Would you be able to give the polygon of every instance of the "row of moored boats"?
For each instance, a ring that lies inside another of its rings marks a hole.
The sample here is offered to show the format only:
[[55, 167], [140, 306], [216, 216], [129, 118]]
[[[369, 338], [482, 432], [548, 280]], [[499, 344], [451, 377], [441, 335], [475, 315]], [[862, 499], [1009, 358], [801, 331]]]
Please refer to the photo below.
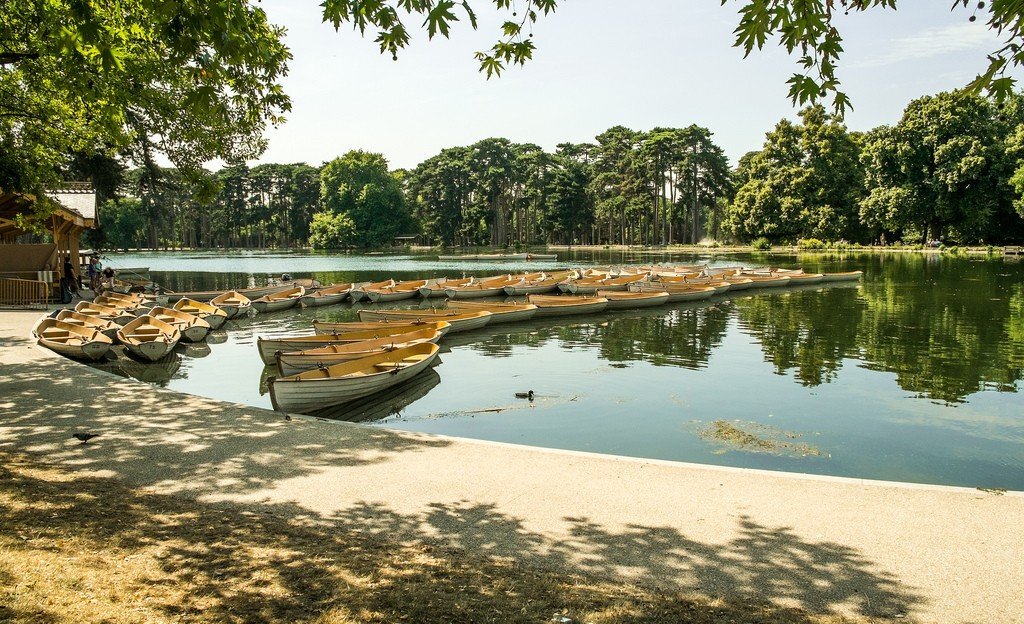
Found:
[[[219, 292], [209, 291], [160, 295], [108, 293], [40, 320], [34, 331], [41, 344], [67, 356], [91, 360], [102, 359], [117, 342], [135, 357], [154, 362], [170, 354], [179, 341], [198, 342], [230, 318], [251, 313], [281, 311], [295, 306], [314, 307], [350, 301], [388, 302], [416, 298], [447, 298], [445, 306], [427, 309], [365, 308], [358, 311], [359, 321], [338, 323], [313, 321], [313, 334], [281, 337], [258, 337], [257, 344], [262, 361], [278, 370], [268, 384], [275, 410], [306, 412], [362, 398], [400, 383], [429, 367], [436, 360], [439, 339], [448, 334], [472, 330], [491, 324], [516, 322], [534, 318], [575, 315], [704, 299], [729, 291], [860, 279], [861, 272], [818, 274], [801, 270], [649, 266], [509, 274], [479, 278], [438, 279], [341, 284], [324, 287], [311, 283]], [[526, 296], [526, 300], [484, 300], [504, 296]]]

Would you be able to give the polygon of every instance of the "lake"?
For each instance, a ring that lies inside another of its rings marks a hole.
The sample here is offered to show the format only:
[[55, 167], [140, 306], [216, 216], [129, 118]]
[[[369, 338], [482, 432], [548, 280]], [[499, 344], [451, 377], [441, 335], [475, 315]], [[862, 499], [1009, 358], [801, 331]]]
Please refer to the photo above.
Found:
[[[861, 283], [736, 292], [704, 302], [497, 326], [444, 338], [439, 364], [406, 386], [319, 415], [377, 426], [555, 448], [711, 464], [890, 480], [1024, 490], [1024, 395], [1020, 394], [1024, 363], [1024, 263], [999, 257], [970, 259], [918, 254], [768, 255], [763, 254], [704, 256], [585, 251], [560, 254], [558, 263], [439, 262], [434, 255], [338, 255], [278, 252], [177, 252], [110, 255], [114, 267], [150, 267], [153, 280], [172, 290], [234, 288], [284, 274], [335, 282], [493, 274], [535, 268], [664, 261], [726, 265], [802, 267], [812, 271], [864, 270]], [[269, 408], [265, 370], [255, 350], [256, 336], [311, 332], [311, 319], [355, 320], [358, 303], [322, 309], [294, 310], [231, 321], [204, 344], [180, 345], [173, 359], [149, 365], [122, 357], [99, 367], [185, 392]], [[536, 394], [532, 402], [514, 396], [530, 389]], [[427, 305], [414, 299], [391, 306]]]

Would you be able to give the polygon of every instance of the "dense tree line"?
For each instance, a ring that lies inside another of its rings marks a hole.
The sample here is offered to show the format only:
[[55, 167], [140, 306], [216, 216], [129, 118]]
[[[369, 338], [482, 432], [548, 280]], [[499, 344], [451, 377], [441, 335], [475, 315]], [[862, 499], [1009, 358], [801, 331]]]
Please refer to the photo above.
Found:
[[761, 150], [744, 155], [734, 169], [706, 127], [656, 128], [644, 133], [617, 125], [598, 135], [592, 143], [562, 143], [551, 153], [536, 145], [492, 137], [468, 146], [446, 148], [410, 170], [391, 170], [383, 155], [355, 150], [319, 167], [301, 164], [230, 165], [198, 179], [152, 165], [126, 172], [110, 159], [76, 163], [77, 171], [94, 174], [111, 200], [101, 211], [106, 244], [117, 247], [314, 247], [327, 249], [388, 246], [404, 235], [432, 245], [509, 247], [542, 244], [656, 245], [707, 241], [788, 244], [804, 241], [994, 243], [1024, 239], [1024, 97], [1014, 96], [1002, 103], [959, 91], [920, 98], [910, 103], [897, 124], [854, 133], [821, 106], [804, 108], [795, 122], [784, 118], [767, 135]]
[[1020, 95], [1000, 104], [962, 91], [918, 98], [909, 104], [896, 125], [879, 127], [863, 134], [847, 131], [844, 125], [817, 106], [803, 110], [800, 124], [783, 120], [768, 134], [762, 150], [743, 156], [736, 172], [738, 189], [727, 219], [729, 230], [742, 242], [762, 237], [773, 243], [792, 243], [801, 239], [842, 240], [865, 243], [902, 241], [917, 243], [940, 241], [966, 244], [1020, 240], [1024, 235], [1024, 112]]

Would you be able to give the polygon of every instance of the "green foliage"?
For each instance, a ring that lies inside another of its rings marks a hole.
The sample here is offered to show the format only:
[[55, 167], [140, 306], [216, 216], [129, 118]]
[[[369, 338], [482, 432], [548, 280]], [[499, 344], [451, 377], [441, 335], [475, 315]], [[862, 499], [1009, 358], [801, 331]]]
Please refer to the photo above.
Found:
[[770, 240], [764, 237], [758, 237], [751, 242], [751, 247], [756, 250], [764, 251], [768, 251], [772, 248], [772, 244]]
[[102, 217], [101, 230], [105, 247], [124, 249], [142, 247], [147, 235], [147, 216], [143, 208], [141, 200], [134, 198], [124, 198], [107, 201], [100, 208]]
[[797, 247], [802, 250], [818, 250], [825, 249], [828, 245], [822, 240], [815, 238], [802, 238], [797, 241]]
[[915, 232], [922, 241], [932, 239], [964, 242], [1005, 235], [992, 227], [1010, 207], [1004, 124], [997, 119], [996, 110], [989, 100], [963, 92], [952, 92], [919, 98], [910, 103], [896, 126], [877, 129], [866, 136], [862, 158], [868, 193], [860, 208], [861, 220], [876, 231], [889, 232], [888, 239], [904, 238]]
[[310, 232], [309, 241], [311, 246], [316, 249], [341, 249], [352, 246], [356, 240], [356, 226], [352, 219], [346, 214], [337, 214], [327, 211], [315, 213], [309, 226]]
[[741, 241], [763, 236], [773, 241], [787, 241], [812, 237], [830, 240], [841, 238], [859, 238], [861, 229], [857, 217], [858, 202], [863, 192], [863, 176], [859, 163], [859, 146], [843, 125], [826, 113], [821, 106], [801, 110], [802, 123], [798, 125], [786, 120], [780, 121], [772, 132], [768, 133], [762, 151], [744, 156], [739, 176], [744, 182], [739, 188], [726, 216], [725, 225]]
[[356, 150], [348, 153], [324, 165], [321, 171], [321, 202], [324, 208], [336, 215], [346, 215], [355, 226], [355, 243], [361, 246], [376, 246], [391, 245], [395, 236], [407, 232], [412, 226], [399, 181], [389, 172], [386, 159], [380, 154]]
[[124, 150], [138, 162], [152, 163], [159, 152], [188, 174], [198, 171], [202, 163], [217, 157], [254, 158], [263, 148], [262, 132], [265, 122], [277, 123], [290, 104], [279, 83], [290, 55], [280, 40], [282, 30], [269, 24], [263, 10], [241, 0], [221, 0], [216, 2], [141, 0], [80, 2], [4, 0], [0, 12], [0, 40], [5, 41], [0, 63], [0, 187], [37, 192], [59, 178], [59, 166], [75, 152], [112, 154]]

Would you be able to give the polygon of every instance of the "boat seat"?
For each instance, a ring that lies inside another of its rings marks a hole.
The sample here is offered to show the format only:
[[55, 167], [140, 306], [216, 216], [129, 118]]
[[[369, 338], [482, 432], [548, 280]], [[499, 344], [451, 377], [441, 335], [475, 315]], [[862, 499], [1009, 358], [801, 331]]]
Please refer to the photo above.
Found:
[[72, 333], [67, 330], [56, 328], [48, 328], [42, 331], [42, 336], [48, 339], [66, 338]]

